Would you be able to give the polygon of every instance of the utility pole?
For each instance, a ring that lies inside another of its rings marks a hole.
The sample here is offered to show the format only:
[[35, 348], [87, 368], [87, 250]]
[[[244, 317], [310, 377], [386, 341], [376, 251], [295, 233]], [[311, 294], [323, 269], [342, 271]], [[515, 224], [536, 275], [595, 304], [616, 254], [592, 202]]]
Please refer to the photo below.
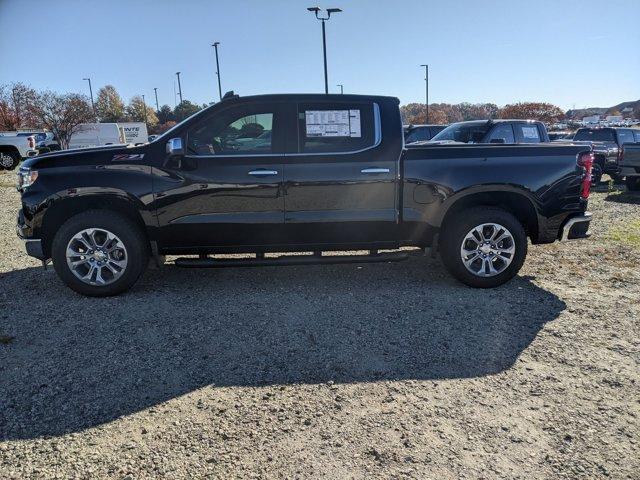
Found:
[[345, 93], [343, 91], [343, 84], [338, 84], [336, 85], [340, 87], [340, 92], [341, 94]]
[[215, 50], [216, 63], [216, 67], [217, 71], [216, 72], [218, 83], [219, 97], [221, 102], [222, 98], [221, 84], [220, 73], [219, 61], [218, 50], [218, 46], [221, 42], [214, 42], [213, 46]]
[[307, 10], [314, 13], [316, 18], [322, 22], [322, 34], [323, 48], [324, 70], [325, 94], [328, 94], [328, 72], [327, 63], [326, 40], [326, 36], [325, 23], [330, 17], [332, 13], [338, 13], [343, 11], [338, 8], [332, 8], [326, 9], [327, 15], [326, 17], [319, 16], [319, 12], [322, 10], [318, 7], [308, 7]]
[[88, 81], [89, 88], [90, 92], [90, 96], [92, 108], [94, 115], [97, 121], [97, 117], [94, 102], [92, 91], [92, 87], [91, 80], [90, 78], [83, 78], [83, 80]]
[[426, 93], [426, 123], [429, 124], [429, 68], [427, 64], [423, 64], [422, 67], [425, 67], [425, 71]]
[[147, 111], [145, 99], [145, 95], [143, 93], [142, 96], [143, 104], [143, 108], [145, 127], [149, 128], [148, 127], [147, 116]]
[[180, 100], [180, 103], [184, 102], [183, 101], [182, 93], [181, 89], [180, 74], [182, 72], [176, 72], [176, 73], [178, 84], [178, 92]]
[[156, 109], [159, 114], [159, 106], [157, 92], [157, 87], [154, 87], [155, 99], [156, 105]]

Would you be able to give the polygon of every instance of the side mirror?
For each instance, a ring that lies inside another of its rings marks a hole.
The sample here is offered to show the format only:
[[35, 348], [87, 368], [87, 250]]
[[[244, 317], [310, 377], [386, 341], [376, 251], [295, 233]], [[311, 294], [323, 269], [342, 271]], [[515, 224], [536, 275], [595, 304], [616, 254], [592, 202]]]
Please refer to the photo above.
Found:
[[183, 146], [182, 139], [178, 137], [172, 138], [167, 142], [166, 147], [166, 152], [171, 156], [180, 156], [184, 155], [184, 151]]
[[502, 138], [494, 138], [490, 140], [490, 143], [495, 144], [504, 144], [506, 143], [506, 139]]

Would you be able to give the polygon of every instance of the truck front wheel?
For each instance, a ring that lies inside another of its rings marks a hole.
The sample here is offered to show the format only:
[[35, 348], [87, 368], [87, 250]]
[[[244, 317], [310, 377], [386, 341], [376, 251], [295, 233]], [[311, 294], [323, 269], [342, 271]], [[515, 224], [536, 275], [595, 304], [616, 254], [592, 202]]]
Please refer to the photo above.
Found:
[[489, 288], [498, 286], [508, 281], [516, 275], [524, 263], [527, 251], [527, 238], [523, 227], [516, 217], [502, 209], [494, 207], [475, 207], [458, 213], [444, 227], [440, 241], [441, 256], [445, 266], [451, 274], [463, 283], [476, 288]]
[[137, 280], [148, 264], [149, 251], [143, 230], [128, 218], [118, 213], [106, 210], [90, 210], [74, 216], [65, 222], [55, 235], [52, 245], [52, 257], [55, 271], [65, 284], [75, 291], [84, 295], [102, 297], [116, 295], [129, 289]]

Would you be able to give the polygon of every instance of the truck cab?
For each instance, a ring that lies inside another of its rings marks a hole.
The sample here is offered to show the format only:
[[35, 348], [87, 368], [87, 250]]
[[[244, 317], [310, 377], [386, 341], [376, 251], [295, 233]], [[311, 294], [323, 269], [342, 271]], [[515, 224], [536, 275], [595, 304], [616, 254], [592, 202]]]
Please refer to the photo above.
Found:
[[482, 120], [459, 122], [450, 125], [433, 137], [430, 141], [437, 142], [482, 143], [502, 143], [506, 144], [523, 143], [546, 143], [550, 141], [545, 125], [541, 122], [530, 120], [515, 120], [499, 119], [497, 120]]

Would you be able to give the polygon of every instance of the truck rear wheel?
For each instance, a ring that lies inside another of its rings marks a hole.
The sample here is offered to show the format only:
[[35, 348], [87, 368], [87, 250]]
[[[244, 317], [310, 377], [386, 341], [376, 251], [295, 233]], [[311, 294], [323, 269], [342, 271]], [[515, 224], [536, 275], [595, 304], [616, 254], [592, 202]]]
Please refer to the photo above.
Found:
[[9, 170], [15, 169], [20, 162], [20, 156], [17, 152], [13, 152], [1, 151], [0, 154], [0, 167]]
[[70, 288], [83, 295], [102, 297], [116, 295], [129, 289], [137, 280], [147, 266], [149, 254], [148, 247], [144, 234], [140, 228], [128, 218], [115, 212], [104, 210], [91, 210], [76, 215], [65, 222], [56, 233], [52, 245], [52, 257], [55, 270], [58, 275]]
[[523, 227], [516, 217], [502, 209], [494, 207], [476, 207], [456, 213], [456, 218], [451, 220], [444, 228], [440, 242], [441, 257], [445, 266], [451, 274], [463, 283], [476, 288], [491, 288], [505, 283], [515, 276], [523, 265], [527, 251], [527, 238]]
[[625, 181], [628, 191], [640, 191], [640, 176], [633, 176], [631, 177], [627, 176], [625, 180]]

